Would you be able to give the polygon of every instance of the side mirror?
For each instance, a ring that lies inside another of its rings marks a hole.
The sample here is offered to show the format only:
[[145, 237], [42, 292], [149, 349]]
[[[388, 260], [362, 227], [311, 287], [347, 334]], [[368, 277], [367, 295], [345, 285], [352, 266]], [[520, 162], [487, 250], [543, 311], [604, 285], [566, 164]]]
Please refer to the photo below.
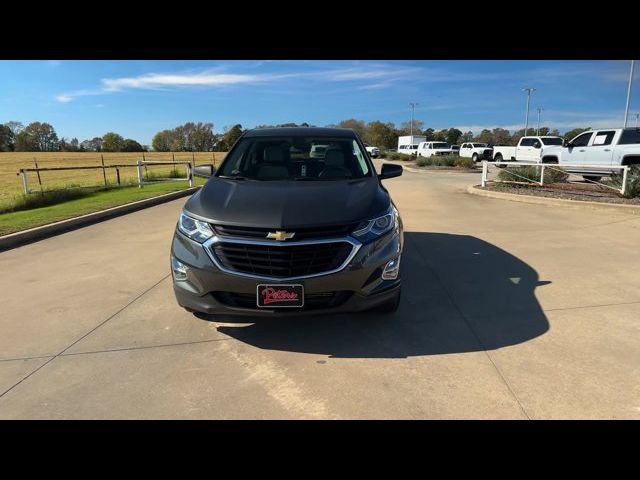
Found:
[[207, 178], [212, 177], [216, 171], [214, 166], [211, 164], [202, 164], [204, 165], [199, 165], [195, 167], [194, 168], [194, 176], [202, 177]]
[[388, 164], [383, 164], [379, 178], [380, 180], [397, 177], [402, 175], [403, 169], [402, 165]]
[[570, 149], [573, 148], [574, 145], [569, 141], [565, 141], [565, 145], [564, 145], [565, 147]]
[[537, 149], [541, 148], [541, 146], [540, 142], [538, 142], [536, 141], [533, 146], [535, 146], [533, 147]]

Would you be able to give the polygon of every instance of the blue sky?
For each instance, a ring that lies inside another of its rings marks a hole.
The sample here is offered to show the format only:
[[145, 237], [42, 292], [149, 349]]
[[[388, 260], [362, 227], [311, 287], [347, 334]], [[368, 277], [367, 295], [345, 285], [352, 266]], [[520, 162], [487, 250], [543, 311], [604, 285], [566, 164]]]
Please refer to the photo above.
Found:
[[[428, 127], [439, 128], [451, 127], [477, 132], [483, 128], [503, 127], [512, 130], [523, 128], [525, 112], [525, 85], [536, 88], [531, 101], [530, 126], [536, 123], [536, 107], [543, 107], [542, 124], [564, 131], [581, 126], [597, 128], [620, 127], [623, 120], [629, 70], [628, 61], [219, 61], [0, 61], [0, 123], [15, 119], [22, 122], [43, 121], [53, 124], [60, 137], [77, 137], [80, 141], [114, 131], [148, 145], [157, 131], [191, 121], [213, 122], [215, 132], [221, 132], [225, 126], [237, 123], [249, 128], [261, 124], [304, 122], [322, 126], [348, 118], [388, 121], [398, 124], [410, 118], [409, 102], [418, 102], [414, 115]], [[631, 113], [640, 112], [639, 64], [637, 65], [632, 94]]]

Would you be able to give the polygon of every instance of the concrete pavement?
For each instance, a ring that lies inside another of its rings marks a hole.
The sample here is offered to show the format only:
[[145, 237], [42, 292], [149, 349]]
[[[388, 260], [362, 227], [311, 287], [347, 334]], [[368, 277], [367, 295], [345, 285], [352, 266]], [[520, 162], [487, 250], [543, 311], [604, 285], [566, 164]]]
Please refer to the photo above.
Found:
[[532, 205], [473, 196], [465, 192], [467, 185], [478, 182], [478, 175], [442, 172], [406, 173], [403, 177], [386, 181], [405, 222], [406, 247], [403, 262], [404, 291], [400, 310], [393, 316], [367, 314], [295, 319], [198, 318], [178, 308], [172, 295], [168, 256], [171, 237], [183, 199], [157, 206], [0, 254], [0, 406], [1, 418], [640, 418], [640, 220], [637, 216]]

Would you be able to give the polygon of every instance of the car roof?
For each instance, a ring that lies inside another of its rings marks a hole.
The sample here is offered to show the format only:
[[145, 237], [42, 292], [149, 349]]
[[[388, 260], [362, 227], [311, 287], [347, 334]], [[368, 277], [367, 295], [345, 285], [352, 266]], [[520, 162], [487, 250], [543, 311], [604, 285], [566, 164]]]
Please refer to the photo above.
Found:
[[243, 135], [246, 137], [261, 137], [284, 136], [318, 136], [337, 137], [354, 138], [355, 134], [354, 130], [346, 128], [334, 128], [312, 127], [281, 127], [279, 128], [262, 128], [249, 130]]

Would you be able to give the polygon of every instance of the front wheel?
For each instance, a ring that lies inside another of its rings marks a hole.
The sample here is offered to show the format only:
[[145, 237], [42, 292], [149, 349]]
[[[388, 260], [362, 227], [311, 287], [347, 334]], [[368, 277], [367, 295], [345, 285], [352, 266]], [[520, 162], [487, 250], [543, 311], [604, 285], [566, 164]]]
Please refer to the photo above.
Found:
[[475, 152], [472, 157], [472, 161], [475, 163], [479, 162], [478, 161], [478, 156]]

